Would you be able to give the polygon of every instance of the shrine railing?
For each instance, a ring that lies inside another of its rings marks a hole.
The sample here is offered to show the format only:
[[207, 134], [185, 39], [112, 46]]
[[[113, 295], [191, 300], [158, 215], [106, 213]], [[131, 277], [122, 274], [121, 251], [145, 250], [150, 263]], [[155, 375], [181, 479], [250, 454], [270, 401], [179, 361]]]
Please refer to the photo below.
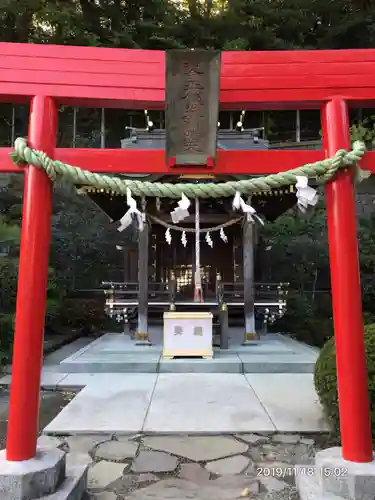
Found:
[[[244, 284], [240, 282], [222, 282], [218, 280], [216, 284], [216, 293], [200, 304], [194, 302], [192, 297], [186, 297], [176, 296], [176, 288], [174, 280], [170, 280], [166, 283], [160, 283], [150, 282], [148, 286], [148, 303], [149, 313], [156, 310], [165, 310], [177, 307], [181, 308], [194, 306], [205, 307], [216, 310], [225, 305], [232, 314], [243, 313], [244, 303]], [[254, 287], [254, 301], [255, 315], [266, 323], [272, 323], [285, 314], [287, 304], [286, 300], [288, 292], [289, 283], [271, 282], [255, 282]], [[106, 281], [101, 283], [105, 296], [105, 310], [107, 314], [120, 320], [134, 313], [138, 306], [139, 282], [118, 282]]]
[[[263, 321], [267, 323], [272, 323], [277, 319], [281, 318], [285, 313], [287, 305], [286, 300], [288, 293], [289, 283], [285, 282], [254, 282], [254, 305], [256, 317], [262, 317]], [[221, 304], [226, 304], [229, 306], [244, 305], [244, 283], [239, 281], [235, 282], [222, 282], [218, 281], [216, 286], [217, 292], [217, 301]]]

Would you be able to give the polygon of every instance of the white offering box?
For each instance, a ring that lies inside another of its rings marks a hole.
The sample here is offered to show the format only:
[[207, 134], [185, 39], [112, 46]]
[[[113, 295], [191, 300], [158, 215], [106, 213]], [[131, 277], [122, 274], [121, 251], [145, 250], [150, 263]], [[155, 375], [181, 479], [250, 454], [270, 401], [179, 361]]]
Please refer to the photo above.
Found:
[[163, 316], [163, 358], [172, 358], [176, 356], [186, 357], [195, 356], [200, 356], [209, 360], [213, 356], [212, 337], [212, 321], [213, 315], [209, 312], [165, 312]]

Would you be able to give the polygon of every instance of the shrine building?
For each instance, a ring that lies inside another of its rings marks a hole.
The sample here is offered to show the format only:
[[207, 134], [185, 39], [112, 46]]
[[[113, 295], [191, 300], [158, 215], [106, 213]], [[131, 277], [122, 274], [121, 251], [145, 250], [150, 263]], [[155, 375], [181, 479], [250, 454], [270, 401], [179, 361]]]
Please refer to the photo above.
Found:
[[[147, 332], [150, 324], [161, 324], [163, 312], [172, 306], [180, 310], [193, 310], [198, 306], [194, 300], [195, 250], [194, 229], [194, 212], [178, 226], [173, 224], [171, 216], [176, 200], [156, 197], [145, 200], [137, 199], [137, 203], [144, 209], [147, 219], [145, 230], [139, 234], [138, 244], [127, 243], [123, 250], [125, 259], [123, 281], [103, 281], [106, 297], [106, 313], [120, 321], [127, 321], [134, 332]], [[218, 313], [222, 302], [228, 307], [230, 325], [241, 326], [244, 330], [244, 341], [254, 340], [255, 331], [266, 331], [268, 324], [273, 323], [285, 313], [287, 301], [288, 283], [271, 282], [264, 279], [262, 272], [262, 251], [258, 245], [260, 225], [247, 224], [242, 214], [232, 208], [231, 198], [201, 200], [200, 206], [201, 241], [200, 256], [203, 303], [199, 308]], [[267, 222], [273, 222], [286, 211], [296, 205], [297, 201], [294, 185], [285, 188], [252, 194], [251, 202], [257, 213]], [[259, 129], [242, 130], [218, 130], [217, 150], [267, 150], [270, 142], [261, 138]], [[127, 137], [120, 142], [123, 149], [160, 150], [166, 147], [166, 129], [150, 129], [126, 129]], [[78, 191], [86, 195], [107, 214], [112, 222], [118, 222], [124, 215], [126, 204], [125, 197], [88, 186], [82, 186]], [[239, 175], [184, 174], [180, 176], [140, 175], [133, 174], [131, 180], [177, 183], [220, 182], [247, 178]], [[228, 341], [218, 335], [217, 345], [228, 346]], [[169, 245], [166, 239], [167, 230], [171, 233], [172, 240]]]

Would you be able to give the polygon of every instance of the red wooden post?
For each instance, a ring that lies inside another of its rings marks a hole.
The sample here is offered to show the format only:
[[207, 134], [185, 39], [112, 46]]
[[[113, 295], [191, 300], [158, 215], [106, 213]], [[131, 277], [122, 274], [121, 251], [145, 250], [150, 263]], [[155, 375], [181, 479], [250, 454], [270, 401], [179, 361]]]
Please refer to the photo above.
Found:
[[[22, 228], [18, 283], [12, 375], [6, 457], [10, 461], [21, 461], [33, 458], [36, 453], [36, 445], [38, 429], [40, 383], [43, 354], [43, 346], [50, 237], [50, 221], [52, 209], [52, 183], [43, 171], [33, 166], [28, 166], [25, 170]], [[57, 109], [53, 100], [48, 97], [37, 96], [32, 99], [29, 127], [29, 141], [33, 148], [43, 150], [49, 155], [53, 155], [55, 146], [57, 127]]]
[[[327, 184], [326, 193], [331, 279], [337, 370], [341, 436], [343, 459], [355, 462], [369, 462], [373, 460], [368, 391], [362, 310], [362, 306], [358, 252], [355, 202], [352, 171], [348, 169], [339, 173], [335, 180]], [[347, 105], [342, 98], [335, 97], [324, 106], [322, 115], [323, 139], [326, 156], [333, 156], [338, 149], [350, 149], [349, 123]]]

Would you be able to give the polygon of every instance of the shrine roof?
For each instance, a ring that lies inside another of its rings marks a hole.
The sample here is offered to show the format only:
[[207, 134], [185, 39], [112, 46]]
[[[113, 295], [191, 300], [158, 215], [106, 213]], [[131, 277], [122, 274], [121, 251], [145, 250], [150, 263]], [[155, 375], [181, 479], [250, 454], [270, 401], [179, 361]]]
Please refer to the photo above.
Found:
[[[256, 136], [256, 129], [249, 129], [241, 131], [237, 130], [223, 130], [218, 130], [217, 139], [217, 149], [230, 151], [249, 151], [277, 149], [277, 150], [314, 149], [316, 150], [321, 149], [321, 141], [312, 141], [272, 143]], [[139, 149], [146, 150], [165, 150], [166, 144], [166, 133], [165, 129], [155, 129], [151, 131], [143, 129], [137, 129], [127, 128], [128, 137], [121, 140], [121, 148], [135, 150]], [[138, 178], [146, 180], [158, 180], [164, 177], [160, 175], [144, 174], [134, 175], [124, 174], [124, 177]], [[249, 175], [229, 175], [222, 179], [220, 175], [217, 180], [228, 180], [228, 177], [238, 180], [249, 178]]]
[[[265, 150], [269, 148], [269, 142], [259, 138], [255, 135], [253, 130], [240, 131], [234, 130], [219, 130], [217, 136], [217, 150]], [[162, 150], [166, 148], [166, 133], [165, 129], [156, 129], [151, 131], [145, 130], [128, 129], [129, 136], [121, 140], [121, 148], [126, 149], [151, 149]]]
[[[249, 150], [265, 150], [269, 149], [269, 141], [258, 138], [256, 134], [256, 129], [252, 129], [243, 131], [235, 130], [219, 130], [217, 136], [217, 150], [230, 150], [234, 151]], [[127, 128], [128, 137], [121, 140], [121, 149], [165, 150], [166, 146], [166, 129], [155, 129], [151, 131], [142, 129], [135, 129]], [[133, 175], [124, 175], [128, 177], [152, 180], [157, 180], [163, 177], [159, 175], [150, 175], [144, 174], [139, 176]], [[248, 177], [249, 176], [237, 176], [225, 176], [237, 179]], [[227, 180], [219, 177], [218, 180]]]

